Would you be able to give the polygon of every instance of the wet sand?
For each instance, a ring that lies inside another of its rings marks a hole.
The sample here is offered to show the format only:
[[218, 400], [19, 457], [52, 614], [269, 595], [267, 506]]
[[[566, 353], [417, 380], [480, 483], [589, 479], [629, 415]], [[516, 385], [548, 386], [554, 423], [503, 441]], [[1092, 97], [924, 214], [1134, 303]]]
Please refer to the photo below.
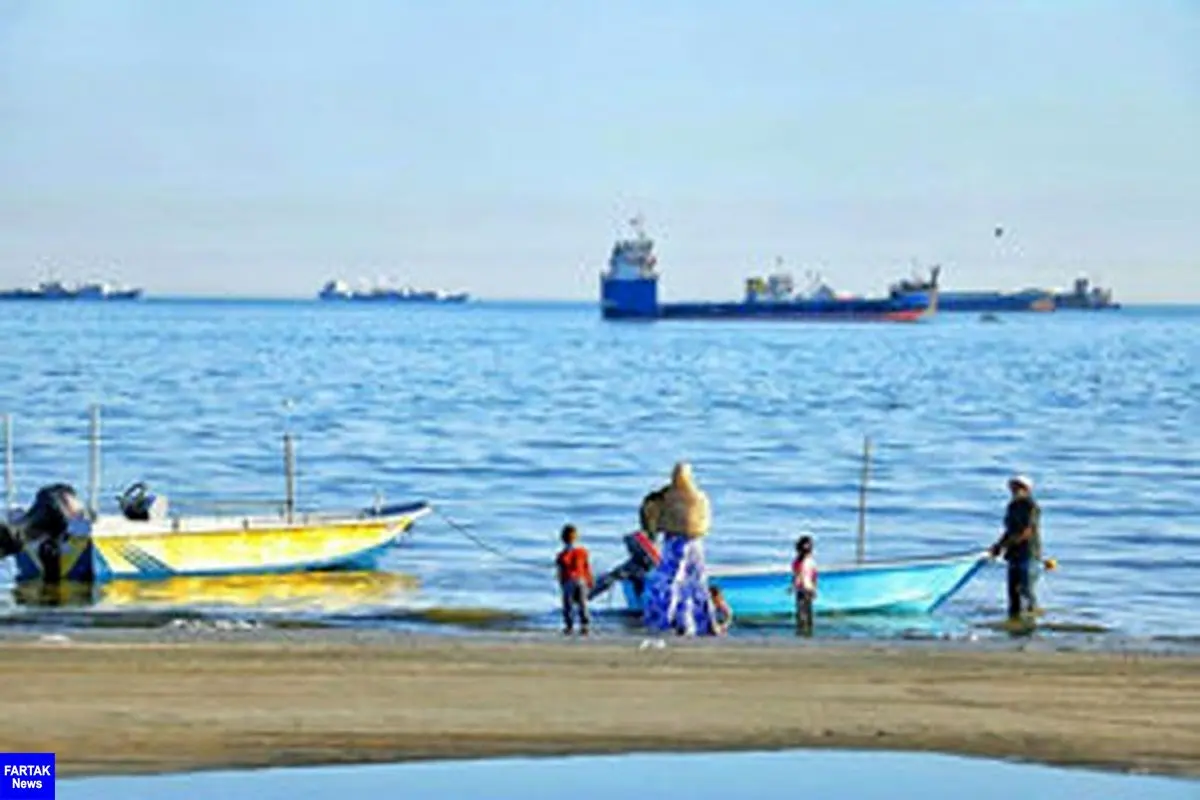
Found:
[[505, 639], [465, 640], [429, 636], [260, 633], [182, 636], [96, 632], [56, 642], [11, 635], [0, 641], [0, 671], [8, 688], [0, 705], [0, 751], [55, 751], [60, 776], [489, 756], [822, 747], [933, 751], [1200, 777], [1200, 658], [1189, 656], [973, 649], [952, 647], [686, 642], [639, 649], [639, 639], [573, 641]]

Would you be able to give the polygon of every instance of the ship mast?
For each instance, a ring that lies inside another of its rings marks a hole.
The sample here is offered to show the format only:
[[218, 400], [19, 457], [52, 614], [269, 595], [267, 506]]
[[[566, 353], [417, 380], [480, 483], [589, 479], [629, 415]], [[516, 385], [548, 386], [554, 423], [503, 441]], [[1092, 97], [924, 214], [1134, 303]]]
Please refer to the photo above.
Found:
[[635, 234], [636, 239], [643, 242], [647, 237], [645, 230], [645, 218], [640, 212], [628, 221]]

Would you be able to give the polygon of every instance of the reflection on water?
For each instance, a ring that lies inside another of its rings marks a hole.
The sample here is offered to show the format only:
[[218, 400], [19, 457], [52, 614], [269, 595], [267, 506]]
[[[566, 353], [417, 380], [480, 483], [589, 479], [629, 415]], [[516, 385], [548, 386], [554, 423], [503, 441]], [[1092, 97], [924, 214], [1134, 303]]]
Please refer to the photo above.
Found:
[[224, 623], [261, 623], [276, 627], [378, 626], [457, 626], [469, 629], [517, 630], [538, 624], [525, 614], [466, 604], [459, 606], [431, 606], [420, 597], [418, 578], [401, 573], [377, 571], [322, 571], [316, 572], [210, 577], [177, 577], [160, 580], [117, 580], [99, 584], [27, 582], [15, 586], [12, 596], [22, 613], [5, 617], [5, 624], [144, 628], [178, 624], [187, 621], [205, 621], [221, 627]]
[[937, 755], [839, 751], [794, 751], [770, 753], [651, 755], [447, 762], [355, 767], [288, 769], [127, 778], [98, 778], [59, 782], [58, 795], [63, 800], [173, 800], [177, 798], [222, 797], [226, 800], [320, 800], [345, 797], [476, 798], [491, 800], [587, 800], [653, 796], [702, 800], [734, 800], [738, 798], [793, 800], [798, 797], [871, 799], [905, 797], [960, 800], [968, 792], [973, 800], [1063, 798], [1164, 800], [1197, 797], [1198, 782], [1063, 769]]
[[64, 583], [60, 584], [24, 583], [15, 587], [14, 598], [17, 604], [28, 607], [90, 608], [99, 611], [211, 610], [252, 611], [257, 613], [308, 612], [327, 614], [368, 607], [388, 606], [398, 602], [418, 588], [417, 578], [408, 575], [376, 571], [328, 571], [277, 574], [210, 577], [176, 577], [159, 580], [118, 580], [97, 584]]
[[[3, 624], [38, 625], [42, 624], [117, 627], [156, 627], [183, 619], [232, 619], [288, 627], [365, 626], [451, 626], [471, 630], [543, 630], [556, 624], [554, 612], [534, 614], [480, 605], [481, 598], [463, 595], [456, 605], [435, 605], [420, 593], [420, 581], [413, 575], [382, 571], [322, 571], [294, 573], [208, 577], [175, 577], [158, 580], [117, 580], [99, 584], [27, 582], [15, 585], [12, 596], [21, 613], [0, 619]], [[1036, 625], [1014, 626], [1004, 621], [966, 625], [959, 618], [935, 615], [848, 614], [819, 616], [816, 636], [825, 639], [879, 639], [940, 640], [973, 638], [971, 628], [1003, 631], [1020, 638], [1047, 631], [1092, 634], [1106, 633], [1103, 627], [1037, 621]], [[597, 604], [593, 611], [596, 634], [645, 635], [640, 616], [611, 605]], [[737, 619], [733, 637], [790, 637], [795, 630], [791, 619]]]

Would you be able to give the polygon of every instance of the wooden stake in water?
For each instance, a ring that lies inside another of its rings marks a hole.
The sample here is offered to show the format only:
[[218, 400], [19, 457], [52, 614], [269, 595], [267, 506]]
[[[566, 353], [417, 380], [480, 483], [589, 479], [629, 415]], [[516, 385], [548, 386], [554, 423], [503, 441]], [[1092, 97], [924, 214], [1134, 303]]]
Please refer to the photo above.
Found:
[[290, 433], [284, 433], [285, 486], [285, 513], [288, 524], [293, 523], [295, 507], [295, 472], [293, 439]]
[[89, 458], [89, 485], [88, 508], [93, 519], [97, 516], [98, 511], [100, 476], [100, 409], [98, 405], [92, 405], [90, 411]]
[[4, 455], [5, 493], [5, 505], [3, 519], [7, 520], [12, 513], [16, 503], [16, 497], [14, 463], [13, 426], [12, 414], [4, 414], [4, 421], [5, 446]]
[[861, 564], [865, 561], [866, 553], [866, 502], [870, 463], [870, 437], [864, 437], [862, 471], [860, 485], [858, 530], [856, 561]]

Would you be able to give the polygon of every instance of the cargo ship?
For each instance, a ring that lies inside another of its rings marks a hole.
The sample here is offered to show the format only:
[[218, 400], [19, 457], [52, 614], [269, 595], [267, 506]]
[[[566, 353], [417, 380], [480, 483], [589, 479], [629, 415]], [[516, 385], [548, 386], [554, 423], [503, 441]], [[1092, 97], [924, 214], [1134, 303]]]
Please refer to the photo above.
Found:
[[1073, 310], [1114, 310], [1122, 308], [1120, 304], [1114, 301], [1112, 290], [1091, 285], [1090, 280], [1085, 276], [1080, 276], [1075, 280], [1072, 292], [1056, 292], [1053, 296], [1056, 309]]
[[380, 283], [360, 289], [353, 289], [343, 280], [332, 280], [327, 282], [318, 295], [319, 299], [325, 301], [377, 302], [406, 303], [464, 303], [470, 298], [467, 292], [448, 292], [440, 290], [415, 289], [408, 286], [394, 288]]
[[602, 318], [610, 320], [673, 320], [755, 319], [764, 320], [913, 322], [931, 316], [938, 307], [937, 270], [931, 275], [928, 290], [917, 293], [893, 293], [880, 297], [859, 297], [836, 292], [815, 273], [809, 273], [809, 286], [798, 293], [792, 275], [778, 271], [765, 277], [752, 277], [746, 280], [745, 295], [741, 301], [660, 303], [658, 297], [659, 274], [653, 239], [646, 234], [642, 218], [630, 220], [634, 236], [614, 242], [606, 270], [600, 276]]
[[[1046, 312], [1075, 309], [1086, 310], [1117, 309], [1121, 306], [1113, 301], [1111, 290], [1092, 286], [1086, 276], [1076, 279], [1072, 292], [1063, 292], [1046, 289], [1030, 288], [1010, 292], [998, 291], [949, 291], [938, 288], [937, 311], [952, 312], [996, 313], [1003, 312]], [[916, 278], [899, 282], [891, 287], [893, 295], [915, 298], [919, 298], [931, 290], [928, 282]]]
[[103, 282], [93, 282], [74, 285], [55, 280], [42, 282], [32, 287], [0, 291], [0, 300], [88, 301], [112, 301], [141, 299], [143, 289], [116, 286]]
[[[941, 312], [970, 312], [981, 313], [1051, 311], [1055, 309], [1053, 292], [1033, 288], [1010, 292], [996, 291], [948, 291], [938, 287], [937, 310]], [[918, 298], [929, 293], [935, 286], [937, 280], [929, 281], [918, 278], [901, 280], [891, 287], [892, 295]]]

